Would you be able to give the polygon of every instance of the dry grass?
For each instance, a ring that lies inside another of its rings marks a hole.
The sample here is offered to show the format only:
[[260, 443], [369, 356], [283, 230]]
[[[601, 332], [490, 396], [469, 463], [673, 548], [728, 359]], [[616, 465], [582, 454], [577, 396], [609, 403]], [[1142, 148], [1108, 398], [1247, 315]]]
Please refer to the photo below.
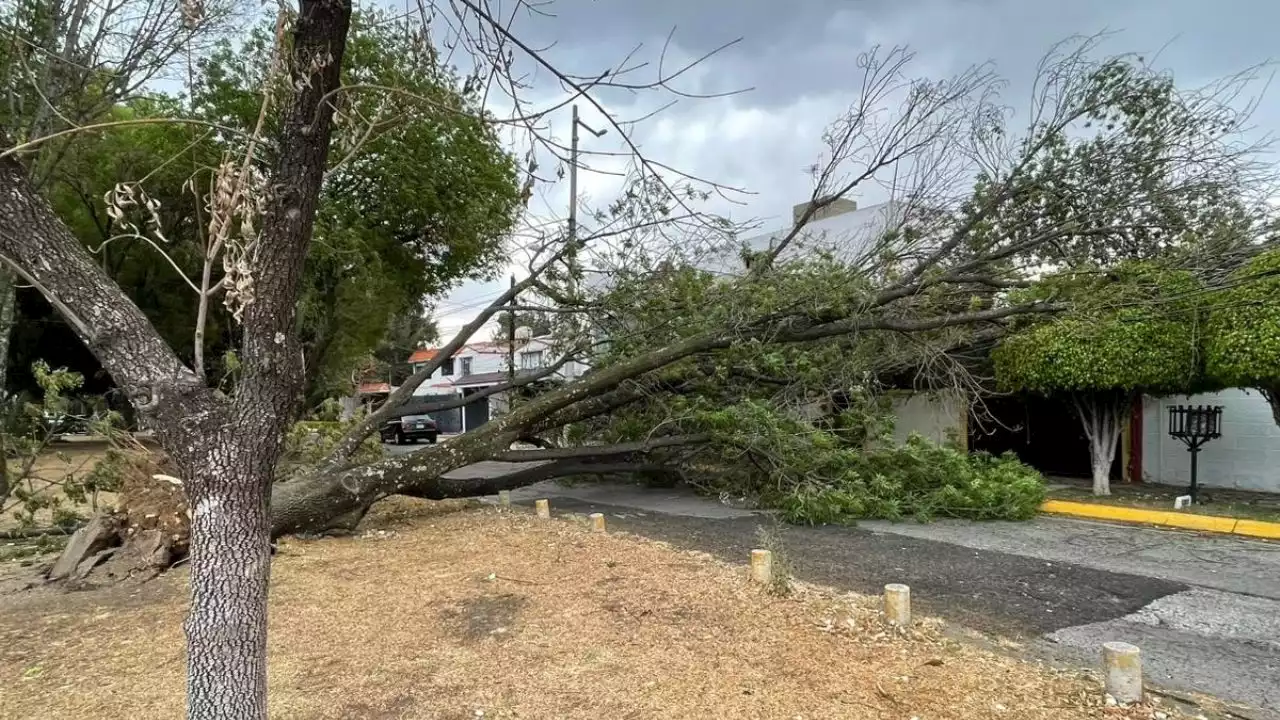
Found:
[[[1096, 717], [1149, 717], [1150, 710], [1096, 707], [1097, 686], [1088, 681], [945, 639], [928, 626], [910, 638], [882, 631], [871, 599], [828, 595], [811, 589], [778, 599], [747, 583], [744, 570], [638, 538], [590, 533], [572, 523], [478, 510], [423, 517], [420, 503], [404, 501], [383, 510], [363, 537], [286, 542], [275, 564], [271, 604], [271, 717], [282, 719], [365, 718], [719, 718], [1070, 719]], [[0, 616], [0, 718], [180, 718], [183, 705], [182, 619], [185, 588], [183, 572], [176, 572], [139, 589], [1, 598]]]

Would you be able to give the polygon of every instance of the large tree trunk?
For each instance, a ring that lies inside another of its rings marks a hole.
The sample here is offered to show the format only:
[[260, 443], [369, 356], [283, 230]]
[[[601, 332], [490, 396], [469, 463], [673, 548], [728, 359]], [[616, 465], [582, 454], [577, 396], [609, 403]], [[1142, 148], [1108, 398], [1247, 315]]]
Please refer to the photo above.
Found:
[[267, 718], [267, 599], [270, 564], [268, 497], [269, 476], [263, 476], [253, 448], [240, 447], [231, 437], [216, 438], [207, 459], [186, 481], [196, 499], [191, 509], [191, 604], [185, 625], [188, 647], [188, 717], [194, 719]]
[[[271, 500], [271, 532], [273, 536], [297, 532], [319, 532], [334, 526], [334, 519], [362, 511], [375, 501], [390, 494], [404, 494], [430, 499], [474, 497], [529, 485], [547, 479], [569, 475], [652, 471], [658, 466], [652, 463], [637, 464], [639, 459], [661, 450], [705, 443], [709, 438], [699, 435], [655, 437], [647, 440], [610, 445], [521, 451], [503, 450], [510, 436], [502, 433], [484, 438], [478, 430], [441, 445], [369, 465], [343, 468], [275, 485]], [[508, 463], [503, 474], [449, 474], [453, 470], [487, 459]]]
[[289, 67], [294, 94], [284, 111], [259, 239], [252, 265], [255, 299], [245, 307], [242, 346], [244, 373], [225, 415], [201, 420], [210, 433], [199, 453], [185, 448], [170, 452], [183, 468], [192, 507], [192, 607], [186, 626], [189, 645], [188, 717], [194, 720], [267, 720], [266, 627], [270, 529], [268, 502], [286, 430], [298, 412], [303, 384], [302, 352], [297, 330], [297, 300], [327, 162], [332, 128], [332, 93], [337, 91], [352, 7], [349, 0], [301, 0], [290, 45]]
[[1119, 443], [1124, 421], [1131, 406], [1133, 395], [1125, 392], [1097, 392], [1093, 393], [1074, 393], [1072, 398], [1090, 444], [1093, 495], [1110, 496], [1110, 473]]

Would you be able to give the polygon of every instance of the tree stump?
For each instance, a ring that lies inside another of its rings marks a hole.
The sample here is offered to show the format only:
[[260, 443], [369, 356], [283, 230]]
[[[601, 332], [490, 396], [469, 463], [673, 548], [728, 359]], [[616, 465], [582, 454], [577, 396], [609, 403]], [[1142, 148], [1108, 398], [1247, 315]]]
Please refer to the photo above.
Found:
[[98, 514], [94, 516], [88, 523], [73, 534], [47, 577], [50, 582], [64, 580], [72, 576], [82, 564], [92, 557], [108, 548], [119, 544], [119, 535], [120, 519], [113, 515]]

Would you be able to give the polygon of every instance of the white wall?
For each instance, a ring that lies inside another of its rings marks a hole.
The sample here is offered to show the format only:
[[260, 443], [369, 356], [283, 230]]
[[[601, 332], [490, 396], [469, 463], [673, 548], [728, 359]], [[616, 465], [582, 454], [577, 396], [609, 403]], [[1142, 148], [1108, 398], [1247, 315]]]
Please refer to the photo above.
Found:
[[[546, 367], [554, 364], [561, 358], [549, 337], [537, 337], [529, 340], [523, 345], [516, 349], [516, 363], [518, 369], [525, 369], [522, 354], [529, 352], [542, 352], [541, 363], [540, 367]], [[585, 373], [587, 366], [576, 361], [568, 361], [555, 373], [556, 377], [566, 380], [573, 380]], [[505, 369], [505, 357], [502, 368]]]
[[[430, 377], [415, 389], [414, 395], [427, 395], [450, 394], [458, 390], [454, 383], [463, 381], [462, 366], [464, 358], [471, 358], [471, 375], [507, 371], [507, 350], [493, 351], [494, 344], [486, 343], [478, 346], [465, 346], [454, 356], [453, 373], [448, 376], [442, 375], [442, 368], [437, 368]], [[521, 353], [531, 351], [543, 351], [542, 366], [553, 364], [558, 358], [548, 339], [534, 337], [516, 349], [516, 366], [522, 368]], [[587, 370], [587, 366], [577, 362], [568, 362], [555, 375], [565, 379], [574, 379], [580, 376]], [[415, 364], [413, 368], [415, 372], [422, 364]]]
[[[414, 395], [433, 395], [454, 393], [457, 389], [453, 384], [462, 378], [462, 358], [471, 358], [471, 375], [502, 371], [506, 369], [506, 353], [490, 352], [484, 351], [484, 348], [474, 348], [470, 346], [465, 346], [454, 355], [453, 374], [446, 376], [442, 374], [442, 368], [437, 368], [430, 377], [414, 390]], [[420, 364], [415, 364], [412, 370], [416, 372]]]
[[917, 433], [939, 444], [943, 444], [955, 437], [967, 445], [967, 403], [963, 395], [957, 391], [942, 391], [905, 394], [895, 394], [892, 399], [892, 410], [895, 417], [893, 435], [894, 442], [904, 443], [912, 433]]
[[1222, 437], [1203, 445], [1198, 461], [1198, 483], [1202, 486], [1273, 492], [1280, 492], [1280, 429], [1274, 422], [1269, 406], [1257, 391], [1232, 389], [1221, 392], [1189, 396], [1143, 397], [1143, 474], [1146, 482], [1174, 485], [1188, 485], [1190, 481], [1190, 454], [1182, 442], [1168, 435], [1168, 407], [1178, 405], [1223, 405]]

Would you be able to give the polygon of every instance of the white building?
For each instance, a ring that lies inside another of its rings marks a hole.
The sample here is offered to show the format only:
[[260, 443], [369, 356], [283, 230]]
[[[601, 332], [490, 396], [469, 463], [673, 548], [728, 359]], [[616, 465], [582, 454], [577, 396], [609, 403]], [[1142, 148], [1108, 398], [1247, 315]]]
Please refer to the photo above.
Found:
[[[513, 376], [508, 359], [512, 353], [508, 342], [469, 342], [448, 359], [414, 390], [414, 398], [435, 400], [456, 396], [468, 397], [491, 387], [508, 383]], [[443, 433], [465, 432], [487, 422], [508, 407], [509, 399], [505, 391], [482, 397], [457, 409], [433, 413]], [[517, 379], [543, 370], [554, 365], [560, 358], [550, 336], [530, 337], [526, 328], [518, 328], [514, 374]], [[545, 378], [550, 381], [573, 379], [586, 372], [586, 365], [570, 360]], [[414, 352], [408, 360], [415, 373], [437, 357], [439, 348], [424, 348]]]
[[1169, 408], [1178, 405], [1206, 405], [1223, 407], [1221, 437], [1207, 442], [1199, 453], [1197, 479], [1200, 486], [1271, 492], [1280, 492], [1280, 428], [1273, 418], [1270, 406], [1257, 390], [1231, 389], [1220, 392], [1189, 396], [1143, 397], [1140, 422], [1135, 416], [1129, 432], [1140, 442], [1141, 476], [1145, 482], [1184, 486], [1190, 483], [1190, 453], [1181, 441], [1169, 435]]
[[[887, 202], [861, 208], [852, 200], [840, 198], [817, 210], [796, 236], [779, 255], [779, 261], [793, 260], [800, 257], [821, 253], [828, 254], [841, 262], [856, 263], [864, 258], [874, 246], [876, 240], [896, 221], [895, 203]], [[698, 253], [691, 261], [700, 269], [717, 274], [731, 276], [742, 275], [747, 269], [742, 258], [743, 249], [755, 253], [772, 249], [784, 240], [809, 206], [810, 201], [794, 205], [792, 224], [776, 230], [758, 234]]]
[[[476, 342], [465, 345], [450, 358], [446, 360], [415, 390], [414, 395], [433, 395], [451, 392], [463, 387], [475, 386], [478, 379], [482, 385], [483, 380], [494, 373], [502, 372], [507, 369], [507, 347], [497, 342]], [[426, 348], [415, 351], [408, 360], [414, 373], [436, 358], [439, 348]]]

